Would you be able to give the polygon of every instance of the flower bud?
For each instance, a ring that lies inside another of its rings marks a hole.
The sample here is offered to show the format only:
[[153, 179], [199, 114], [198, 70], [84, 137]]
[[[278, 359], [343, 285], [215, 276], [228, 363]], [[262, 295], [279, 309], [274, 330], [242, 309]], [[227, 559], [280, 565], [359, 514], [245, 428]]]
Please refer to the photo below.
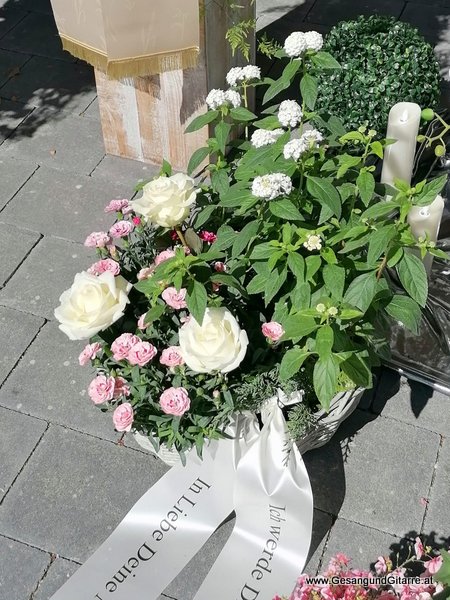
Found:
[[439, 145], [435, 147], [434, 152], [437, 157], [442, 157], [445, 153], [445, 146], [441, 145]]
[[434, 117], [434, 112], [432, 109], [428, 108], [424, 109], [423, 109], [421, 113], [421, 118], [426, 121], [431, 121]]

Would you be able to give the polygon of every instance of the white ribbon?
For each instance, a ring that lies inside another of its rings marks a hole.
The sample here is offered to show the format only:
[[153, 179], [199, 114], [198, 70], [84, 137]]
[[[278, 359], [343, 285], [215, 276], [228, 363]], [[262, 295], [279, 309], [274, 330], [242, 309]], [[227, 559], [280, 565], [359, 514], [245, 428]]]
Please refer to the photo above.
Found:
[[271, 600], [275, 594], [289, 594], [306, 561], [311, 538], [313, 509], [312, 494], [307, 472], [298, 450], [294, 445], [288, 456], [286, 424], [275, 397], [266, 410], [267, 418], [260, 433], [254, 416], [240, 414], [233, 425], [234, 439], [213, 440], [204, 450], [203, 461], [198, 458], [194, 449], [188, 454], [186, 466], [175, 466], [157, 482], [135, 505], [105, 542], [51, 599], [53, 600], [155, 600], [204, 544], [221, 522], [235, 510], [236, 523], [232, 534], [197, 594], [194, 600]]

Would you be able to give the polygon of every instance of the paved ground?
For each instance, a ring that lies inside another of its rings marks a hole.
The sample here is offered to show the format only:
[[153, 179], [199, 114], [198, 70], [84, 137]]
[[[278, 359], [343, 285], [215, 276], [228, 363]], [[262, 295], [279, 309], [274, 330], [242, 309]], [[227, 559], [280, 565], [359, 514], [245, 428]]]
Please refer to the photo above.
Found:
[[[58, 330], [51, 314], [61, 292], [71, 283], [74, 273], [93, 261], [81, 243], [89, 231], [105, 226], [101, 207], [113, 197], [129, 196], [137, 179], [151, 176], [153, 168], [104, 155], [91, 68], [61, 52], [47, 0], [0, 0], [0, 123], [0, 409], [0, 599], [5, 600], [46, 600], [107, 536], [142, 493], [163, 474], [167, 468], [126, 441], [123, 447], [108, 420], [92, 407], [84, 392], [91, 374], [76, 365], [81, 346], [70, 342]], [[314, 541], [308, 571], [313, 572], [337, 550], [348, 552], [359, 566], [366, 567], [381, 553], [395, 551], [420, 532], [436, 543], [450, 543], [450, 399], [423, 386], [400, 382], [392, 372], [383, 371], [375, 392], [366, 396], [359, 410], [348, 420], [328, 446], [305, 457], [313, 485], [315, 501]], [[362, 13], [387, 12], [417, 24], [438, 49], [444, 73], [448, 72], [450, 0], [420, 2], [397, 0], [305, 0], [263, 1], [258, 6], [261, 27], [282, 38], [293, 29], [312, 28], [326, 31], [335, 21]], [[164, 594], [171, 599], [190, 600], [231, 530], [232, 521], [221, 529]]]

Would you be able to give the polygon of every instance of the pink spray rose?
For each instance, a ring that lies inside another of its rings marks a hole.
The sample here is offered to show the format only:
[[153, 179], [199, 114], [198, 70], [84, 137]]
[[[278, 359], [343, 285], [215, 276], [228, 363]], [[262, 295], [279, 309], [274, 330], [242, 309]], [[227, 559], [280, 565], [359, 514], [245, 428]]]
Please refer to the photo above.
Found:
[[113, 422], [116, 430], [120, 432], [126, 431], [130, 432], [134, 417], [134, 412], [131, 404], [127, 402], [119, 405], [115, 410], [113, 414]]
[[86, 239], [83, 246], [90, 247], [98, 247], [96, 248], [105, 247], [110, 241], [110, 236], [105, 232], [92, 232]]
[[414, 546], [416, 557], [419, 561], [421, 559], [424, 553], [424, 547], [422, 542], [420, 538], [416, 537]]
[[135, 217], [132, 218], [132, 221], [135, 226], [137, 226], [141, 225], [141, 221], [140, 217], [135, 216]]
[[224, 272], [226, 271], [226, 267], [225, 263], [218, 261], [216, 263], [215, 261], [214, 267], [215, 271], [220, 272]]
[[115, 261], [111, 259], [103, 259], [94, 263], [87, 271], [89, 273], [95, 275], [99, 275], [107, 271], [111, 272], [115, 276], [120, 274], [120, 265]]
[[152, 276], [155, 267], [151, 266], [149, 267], [145, 267], [141, 269], [137, 275], [137, 279], [140, 281], [147, 279]]
[[166, 366], [171, 367], [179, 366], [184, 364], [184, 360], [181, 354], [181, 348], [178, 346], [170, 346], [162, 351], [160, 359], [160, 363]]
[[177, 416], [182, 416], [190, 407], [190, 400], [186, 389], [182, 387], [176, 388], [172, 387], [165, 390], [160, 397], [160, 405], [163, 412], [167, 414], [171, 414]]
[[148, 327], [149, 323], [145, 323], [145, 318], [147, 314], [148, 313], [143, 313], [139, 318], [137, 322], [137, 326], [140, 330], [144, 330]]
[[277, 341], [281, 338], [284, 333], [282, 326], [277, 322], [273, 321], [269, 322], [263, 324], [261, 329], [264, 336], [272, 341]]
[[119, 361], [127, 358], [130, 351], [133, 346], [137, 344], [141, 341], [139, 337], [130, 333], [125, 333], [121, 335], [112, 343], [111, 348], [113, 355], [114, 360]]
[[152, 360], [157, 353], [156, 349], [151, 343], [147, 342], [140, 341], [132, 346], [128, 354], [127, 359], [130, 364], [135, 365], [143, 366]]
[[131, 393], [130, 388], [126, 380], [122, 377], [116, 377], [115, 380], [114, 394], [114, 398], [119, 398], [120, 396], [124, 396], [128, 397]]
[[129, 201], [126, 199], [120, 199], [118, 200], [111, 200], [104, 210], [105, 213], [123, 211], [123, 209], [129, 206]]
[[215, 233], [206, 231], [203, 231], [199, 233], [199, 235], [200, 239], [210, 244], [214, 243], [217, 239], [217, 235]]
[[438, 556], [428, 561], [424, 562], [424, 566], [426, 567], [426, 571], [427, 575], [431, 574], [432, 575], [436, 574], [440, 569], [442, 565], [443, 561], [442, 556]]
[[177, 291], [175, 287], [168, 287], [163, 291], [161, 295], [163, 299], [167, 304], [169, 306], [175, 309], [182, 309], [187, 307], [185, 300], [187, 290], [185, 288], [181, 288], [179, 292]]
[[175, 254], [174, 250], [170, 249], [166, 249], [157, 255], [154, 260], [154, 265], [157, 266], [163, 262], [175, 256]]
[[100, 404], [108, 401], [113, 399], [114, 395], [115, 381], [114, 377], [107, 377], [104, 375], [100, 375], [90, 382], [88, 389], [88, 394], [93, 402], [96, 404]]
[[128, 236], [134, 229], [135, 225], [130, 221], [121, 220], [117, 222], [110, 228], [109, 233], [112, 238], [122, 238]]
[[383, 556], [379, 556], [377, 561], [375, 564], [375, 571], [377, 575], [381, 575], [387, 573], [387, 564], [385, 559]]
[[101, 347], [100, 343], [96, 343], [91, 344], [87, 344], [79, 356], [79, 362], [80, 366], [84, 366], [88, 364], [92, 359], [96, 358], [97, 354], [101, 351]]

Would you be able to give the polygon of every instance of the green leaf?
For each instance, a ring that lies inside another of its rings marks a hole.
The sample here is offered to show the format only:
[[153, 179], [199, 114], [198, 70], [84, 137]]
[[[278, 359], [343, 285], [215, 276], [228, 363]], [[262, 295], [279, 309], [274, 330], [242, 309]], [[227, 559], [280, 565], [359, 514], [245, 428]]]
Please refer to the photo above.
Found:
[[334, 334], [332, 328], [328, 325], [323, 325], [318, 329], [316, 336], [316, 343], [315, 350], [320, 358], [326, 358], [331, 355], [331, 353], [334, 341]]
[[362, 317], [364, 313], [358, 310], [354, 309], [344, 309], [339, 312], [339, 318], [342, 320], [351, 320], [353, 319]]
[[191, 175], [205, 159], [209, 155], [210, 151], [208, 147], [201, 147], [196, 150], [192, 155], [189, 161], [187, 169], [188, 174]]
[[371, 145], [371, 149], [372, 153], [373, 153], [381, 159], [384, 157], [383, 148], [382, 144], [378, 141], [374, 141]]
[[219, 205], [228, 208], [233, 208], [242, 206], [243, 202], [249, 198], [253, 198], [250, 190], [246, 187], [242, 187], [242, 184], [238, 184], [230, 187], [228, 192], [222, 196]]
[[148, 310], [146, 314], [144, 319], [144, 323], [147, 324], [152, 322], [158, 320], [165, 311], [166, 306], [162, 304], [157, 304]]
[[280, 270], [279, 268], [274, 271], [268, 279], [266, 283], [265, 290], [265, 301], [266, 307], [274, 297], [279, 291], [282, 286], [286, 280], [287, 276], [287, 269], [288, 268], [284, 267]]
[[231, 227], [226, 225], [222, 225], [217, 232], [217, 240], [213, 244], [211, 249], [218, 250], [224, 250], [228, 248], [233, 245], [235, 239], [237, 234]]
[[337, 178], [339, 179], [343, 177], [347, 172], [351, 168], [359, 165], [361, 161], [361, 157], [348, 155], [349, 154], [343, 154], [345, 155], [338, 156], [339, 166], [337, 173]]
[[274, 115], [270, 115], [253, 123], [253, 126], [260, 129], [273, 130], [281, 127], [277, 117]]
[[248, 294], [258, 294], [264, 291], [267, 279], [267, 276], [264, 274], [256, 274], [252, 279], [247, 286], [247, 290]]
[[320, 254], [323, 259], [329, 264], [335, 264], [338, 262], [335, 253], [332, 248], [328, 247], [324, 247], [320, 250]]
[[362, 200], [365, 206], [367, 206], [372, 198], [375, 190], [375, 180], [372, 174], [368, 171], [362, 170], [359, 174], [356, 181], [357, 186]]
[[395, 246], [389, 250], [388, 253], [388, 257], [387, 266], [390, 268], [394, 267], [401, 259], [403, 256], [404, 251], [402, 247], [395, 247]]
[[290, 315], [281, 323], [285, 332], [283, 336], [282, 340], [299, 339], [308, 335], [317, 329], [318, 327], [314, 318], [297, 315]]
[[367, 209], [361, 216], [361, 218], [374, 219], [385, 216], [391, 213], [395, 213], [398, 209], [398, 205], [396, 202], [388, 201], [381, 201], [375, 204], [374, 204]]
[[311, 281], [314, 276], [320, 268], [322, 263], [321, 257], [318, 255], [312, 255], [305, 258], [306, 270], [306, 277], [307, 281]]
[[272, 82], [266, 92], [263, 99], [263, 104], [265, 104], [275, 97], [282, 91], [286, 89], [290, 86], [292, 80], [300, 68], [302, 62], [293, 60], [286, 65], [280, 78]]
[[232, 258], [235, 258], [241, 254], [247, 247], [252, 238], [256, 236], [258, 232], [259, 228], [259, 221], [251, 221], [245, 225], [243, 229], [237, 235], [232, 248]]
[[434, 580], [442, 583], [446, 586], [450, 586], [450, 555], [448, 551], [444, 549], [441, 549], [441, 554], [443, 561], [441, 567], [434, 576]]
[[289, 199], [283, 199], [278, 201], [271, 201], [269, 204], [269, 209], [273, 215], [282, 219], [292, 221], [298, 220], [302, 220], [302, 216], [298, 210], [295, 206]]
[[360, 309], [361, 311], [366, 312], [370, 305], [375, 295], [377, 288], [377, 281], [375, 272], [368, 272], [370, 273], [365, 273], [355, 278], [350, 284], [344, 296], [344, 300], [348, 303]]
[[238, 107], [236, 108], [232, 108], [230, 111], [230, 115], [234, 120], [242, 122], [247, 122], [257, 118], [257, 116], [253, 113], [244, 107]]
[[430, 204], [442, 190], [445, 184], [447, 179], [447, 175], [444, 175], [429, 182], [425, 185], [422, 191], [419, 195], [414, 198], [414, 204], [420, 206], [425, 206]]
[[194, 223], [196, 228], [199, 228], [205, 223], [209, 220], [213, 212], [217, 209], [217, 205], [215, 204], [213, 205], [208, 205], [205, 207], [196, 215]]
[[282, 359], [280, 366], [280, 370], [279, 375], [281, 380], [285, 380], [289, 379], [296, 374], [306, 359], [309, 355], [309, 353], [302, 349], [298, 348], [292, 348], [285, 353]]
[[300, 90], [302, 98], [306, 105], [310, 110], [314, 110], [318, 94], [318, 87], [317, 80], [313, 77], [307, 73], [305, 73], [302, 78], [300, 84]]
[[228, 191], [230, 187], [229, 179], [229, 175], [225, 169], [218, 169], [220, 170], [213, 171], [211, 175], [211, 181], [213, 190], [221, 196], [225, 195]]
[[188, 309], [199, 325], [203, 324], [202, 323], [207, 304], [207, 294], [205, 286], [201, 283], [195, 280], [191, 280], [188, 285], [187, 290], [186, 301]]
[[231, 124], [224, 121], [220, 121], [215, 127], [214, 131], [215, 135], [218, 145], [218, 147], [222, 154], [225, 154], [226, 146], [231, 128]]
[[206, 113], [197, 117], [189, 124], [185, 130], [185, 133], [188, 133], [196, 131], [215, 120], [220, 114], [218, 110], [213, 110]]
[[294, 309], [298, 311], [309, 308], [310, 304], [311, 296], [311, 289], [309, 284], [305, 282], [306, 283], [298, 283], [291, 294], [291, 303]]
[[426, 271], [422, 261], [410, 251], [406, 250], [405, 249], [403, 257], [397, 264], [396, 267], [399, 278], [404, 288], [407, 292], [420, 306], [424, 307], [425, 305], [428, 293], [428, 283]]
[[275, 252], [279, 251], [279, 248], [277, 248], [267, 242], [265, 242], [256, 246], [255, 246], [250, 256], [253, 260], [260, 260], [267, 259]]
[[412, 332], [417, 335], [418, 334], [422, 315], [420, 307], [415, 300], [404, 295], [395, 295], [388, 305], [386, 307], [386, 312], [396, 320], [401, 322]]
[[238, 279], [230, 274], [226, 273], [216, 273], [210, 276], [210, 281], [215, 283], [219, 283], [235, 289], [240, 292], [243, 296], [247, 296], [247, 292], [245, 288], [241, 284]]
[[302, 256], [298, 253], [294, 252], [290, 252], [288, 256], [287, 263], [290, 269], [295, 276], [297, 280], [303, 282], [305, 277], [305, 262]]
[[369, 239], [368, 253], [367, 258], [367, 263], [371, 265], [375, 264], [379, 257], [386, 252], [389, 244], [396, 235], [396, 229], [395, 225], [391, 224], [380, 228], [377, 230], [372, 232]]
[[193, 228], [189, 227], [184, 233], [184, 237], [188, 246], [193, 252], [195, 255], [200, 254], [203, 248], [203, 243], [201, 239], [198, 235]]
[[336, 394], [339, 368], [334, 357], [331, 355], [323, 359], [319, 358], [314, 367], [313, 378], [314, 389], [320, 403], [324, 410], [328, 411], [330, 406], [331, 401]]
[[172, 174], [172, 167], [170, 163], [167, 160], [163, 159], [162, 165], [160, 170], [159, 175], [162, 176], [164, 175], [170, 177]]
[[337, 218], [340, 218], [341, 214], [341, 202], [339, 194], [335, 187], [331, 182], [331, 180], [322, 178], [312, 177], [307, 177], [307, 189], [310, 194], [330, 209]]
[[332, 55], [325, 51], [320, 51], [312, 55], [311, 60], [314, 64], [322, 69], [331, 69], [336, 70], [341, 69], [341, 66]]
[[340, 368], [358, 387], [370, 388], [372, 385], [372, 376], [371, 371], [364, 360], [356, 354], [352, 354], [351, 356], [341, 363]]
[[342, 299], [345, 283], [345, 269], [339, 266], [331, 264], [324, 265], [323, 273], [323, 277], [325, 286], [332, 296], [337, 299]]

